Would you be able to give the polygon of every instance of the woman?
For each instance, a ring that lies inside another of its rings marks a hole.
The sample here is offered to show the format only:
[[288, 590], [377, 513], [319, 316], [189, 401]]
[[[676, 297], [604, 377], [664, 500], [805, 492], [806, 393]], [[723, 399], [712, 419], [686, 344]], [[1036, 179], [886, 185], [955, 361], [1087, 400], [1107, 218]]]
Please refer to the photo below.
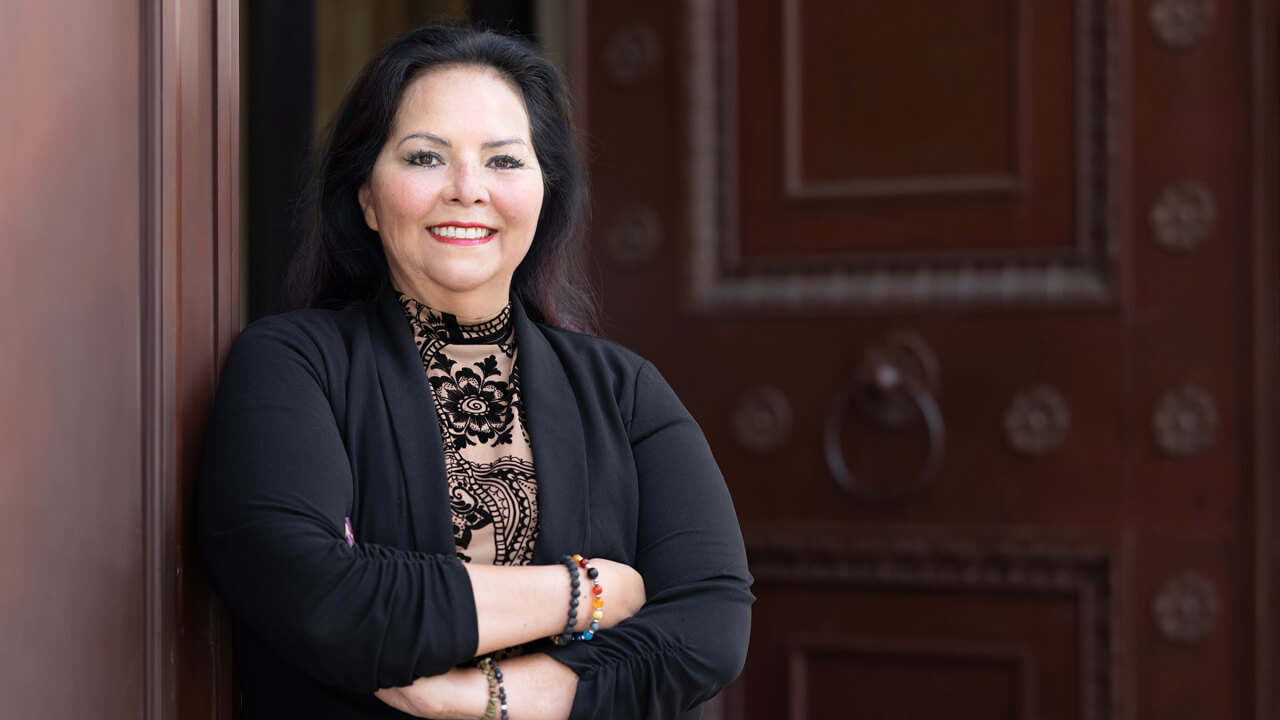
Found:
[[590, 326], [590, 309], [574, 269], [587, 207], [586, 184], [563, 83], [553, 66], [519, 40], [464, 29], [432, 27], [410, 33], [374, 58], [354, 85], [331, 128], [313, 191], [314, 229], [295, 262], [291, 290], [297, 311], [253, 323], [237, 340], [224, 368], [209, 430], [198, 508], [200, 549], [212, 583], [234, 616], [245, 717], [371, 718], [410, 715], [438, 718], [696, 718], [703, 703], [739, 674], [745, 655], [751, 597], [742, 541], [729, 497], [700, 431], [652, 365], [615, 344], [565, 328]]

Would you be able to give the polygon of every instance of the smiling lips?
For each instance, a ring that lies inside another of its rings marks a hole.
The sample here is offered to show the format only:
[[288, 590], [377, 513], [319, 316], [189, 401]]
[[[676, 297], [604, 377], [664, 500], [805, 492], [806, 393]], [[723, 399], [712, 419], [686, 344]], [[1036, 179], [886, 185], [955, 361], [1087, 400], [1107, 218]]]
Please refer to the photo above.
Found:
[[495, 229], [477, 223], [452, 223], [427, 227], [427, 232], [436, 240], [447, 244], [471, 246], [483, 244], [489, 241], [496, 233]]

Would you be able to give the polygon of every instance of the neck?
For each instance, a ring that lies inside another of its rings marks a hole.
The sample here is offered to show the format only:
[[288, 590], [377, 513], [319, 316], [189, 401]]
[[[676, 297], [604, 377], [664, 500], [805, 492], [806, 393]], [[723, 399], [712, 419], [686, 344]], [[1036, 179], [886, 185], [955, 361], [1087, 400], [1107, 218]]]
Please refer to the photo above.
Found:
[[497, 316], [508, 304], [509, 283], [500, 288], [480, 288], [464, 292], [453, 292], [437, 287], [425, 287], [418, 283], [407, 283], [393, 275], [392, 280], [393, 287], [399, 292], [438, 312], [445, 313], [455, 316], [459, 322], [468, 323], [480, 322]]

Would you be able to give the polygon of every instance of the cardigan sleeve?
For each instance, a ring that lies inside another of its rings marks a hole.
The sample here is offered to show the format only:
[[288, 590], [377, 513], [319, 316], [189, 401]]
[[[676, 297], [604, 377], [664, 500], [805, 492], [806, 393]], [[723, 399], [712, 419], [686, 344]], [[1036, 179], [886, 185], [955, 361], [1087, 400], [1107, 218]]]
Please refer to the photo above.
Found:
[[477, 640], [474, 598], [467, 573], [457, 557], [434, 556], [363, 543], [348, 545], [343, 532], [353, 504], [353, 475], [327, 391], [325, 345], [286, 319], [270, 318], [249, 327], [234, 344], [221, 377], [204, 449], [202, 478], [198, 490], [197, 534], [202, 560], [215, 589], [237, 621], [272, 645], [279, 653], [322, 682], [351, 692], [370, 693], [379, 688], [408, 685], [417, 677], [440, 674], [474, 656]]
[[570, 718], [674, 718], [708, 700], [739, 675], [745, 661], [750, 624], [751, 582], [740, 530], [728, 491], [698, 425], [652, 365], [644, 362], [637, 373], [633, 416], [628, 429], [640, 487], [636, 568], [645, 580], [648, 600], [636, 616], [600, 633], [591, 641], [550, 648], [548, 652], [580, 676]]

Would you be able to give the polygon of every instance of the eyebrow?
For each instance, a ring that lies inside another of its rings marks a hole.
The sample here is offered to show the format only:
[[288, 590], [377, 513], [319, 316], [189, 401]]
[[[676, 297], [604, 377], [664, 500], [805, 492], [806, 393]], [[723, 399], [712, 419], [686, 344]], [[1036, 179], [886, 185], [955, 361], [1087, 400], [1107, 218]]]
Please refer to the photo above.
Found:
[[484, 149], [489, 149], [514, 144], [525, 145], [524, 140], [514, 137], [507, 138], [489, 141], [482, 143], [481, 148]]
[[[423, 132], [415, 132], [404, 137], [397, 145], [398, 147], [408, 140], [415, 138], [420, 138], [444, 147], [452, 147], [450, 141], [434, 134]], [[486, 149], [516, 144], [523, 145], [527, 144], [521, 139], [514, 137], [493, 140], [482, 143], [481, 148]]]
[[433, 134], [422, 132], [415, 132], [404, 137], [397, 145], [397, 147], [410, 139], [417, 138], [423, 139], [445, 147], [451, 147], [451, 143], [447, 140], [443, 138]]

